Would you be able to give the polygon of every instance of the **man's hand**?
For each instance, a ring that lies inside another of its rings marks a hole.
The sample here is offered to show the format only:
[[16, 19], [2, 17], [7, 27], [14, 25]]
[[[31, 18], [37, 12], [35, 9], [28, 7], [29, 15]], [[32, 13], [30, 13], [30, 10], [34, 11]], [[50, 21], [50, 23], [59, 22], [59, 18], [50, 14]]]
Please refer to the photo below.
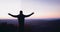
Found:
[[11, 15], [9, 12], [8, 15]]
[[35, 12], [31, 13], [34, 14], [34, 13]]

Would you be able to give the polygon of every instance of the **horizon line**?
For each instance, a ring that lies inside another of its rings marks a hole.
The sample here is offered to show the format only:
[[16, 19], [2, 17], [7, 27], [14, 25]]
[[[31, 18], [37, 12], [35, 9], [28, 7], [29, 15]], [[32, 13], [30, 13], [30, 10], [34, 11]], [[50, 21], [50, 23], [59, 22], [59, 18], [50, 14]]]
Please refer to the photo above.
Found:
[[[24, 18], [27, 19], [60, 19], [60, 18]], [[16, 18], [2, 18], [3, 19], [18, 19]], [[0, 19], [1, 19], [1, 18], [0, 18]]]

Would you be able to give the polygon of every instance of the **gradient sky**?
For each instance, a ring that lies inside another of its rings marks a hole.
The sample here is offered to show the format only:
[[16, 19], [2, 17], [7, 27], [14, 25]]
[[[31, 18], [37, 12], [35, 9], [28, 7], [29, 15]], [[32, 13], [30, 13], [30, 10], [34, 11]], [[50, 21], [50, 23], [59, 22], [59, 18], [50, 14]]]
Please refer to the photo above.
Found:
[[14, 18], [8, 15], [8, 13], [10, 13], [14, 15], [20, 14], [19, 13], [19, 12], [21, 9], [24, 13], [23, 14], [27, 15], [33, 12], [36, 13], [30, 17], [28, 18], [60, 18], [60, 0], [0, 0], [0, 19], [6, 19], [4, 18], [8, 19], [6, 18], [10, 19], [8, 18]]

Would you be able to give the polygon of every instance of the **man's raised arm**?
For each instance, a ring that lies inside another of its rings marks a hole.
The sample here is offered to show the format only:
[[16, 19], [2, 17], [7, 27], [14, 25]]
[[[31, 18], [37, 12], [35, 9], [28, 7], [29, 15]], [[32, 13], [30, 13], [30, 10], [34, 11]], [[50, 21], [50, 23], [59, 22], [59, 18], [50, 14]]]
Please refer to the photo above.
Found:
[[13, 15], [9, 13], [7, 14], [13, 17], [17, 17], [17, 15]]
[[28, 17], [34, 14], [34, 12], [28, 15], [25, 15], [25, 17]]

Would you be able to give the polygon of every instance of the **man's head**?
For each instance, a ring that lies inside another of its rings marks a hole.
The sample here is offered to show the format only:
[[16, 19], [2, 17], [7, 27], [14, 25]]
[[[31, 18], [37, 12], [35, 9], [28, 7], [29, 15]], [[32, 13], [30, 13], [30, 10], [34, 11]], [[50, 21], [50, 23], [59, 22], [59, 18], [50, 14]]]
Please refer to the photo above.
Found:
[[22, 12], [24, 11], [20, 10], [20, 14], [24, 13]]

